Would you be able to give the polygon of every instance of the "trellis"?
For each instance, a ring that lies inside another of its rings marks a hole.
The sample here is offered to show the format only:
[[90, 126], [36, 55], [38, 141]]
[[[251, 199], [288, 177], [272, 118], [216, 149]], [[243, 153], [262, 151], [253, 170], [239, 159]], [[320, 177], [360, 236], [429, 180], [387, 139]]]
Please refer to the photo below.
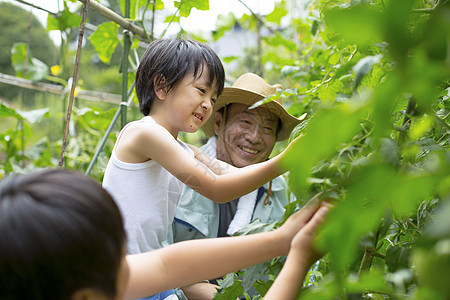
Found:
[[[98, 13], [119, 25], [123, 30], [123, 37], [124, 45], [122, 55], [122, 92], [118, 109], [107, 129], [85, 173], [90, 174], [113, 128], [120, 116], [121, 122], [121, 128], [127, 123], [127, 108], [131, 102], [134, 85], [128, 88], [128, 57], [133, 39], [136, 38], [140, 40], [140, 46], [147, 46], [147, 43], [154, 39], [153, 31], [154, 27], [155, 9], [156, 1], [150, 0], [148, 4], [153, 6], [153, 16], [149, 35], [144, 28], [139, 26], [127, 20], [130, 15], [130, 0], [125, 0], [124, 18], [110, 9], [95, 1], [85, 0], [79, 0], [83, 5], [81, 13], [82, 17], [78, 37], [77, 50], [69, 96], [69, 101], [65, 121], [63, 141], [58, 165], [61, 167], [64, 165], [64, 156], [67, 143], [69, 127], [78, 73], [79, 61], [82, 49], [82, 44], [85, 28], [91, 28], [86, 20], [88, 8], [91, 8]], [[46, 12], [55, 16], [59, 16], [57, 14], [22, 0], [15, 0], [21, 3]], [[262, 24], [264, 23], [260, 16], [252, 11], [242, 0], [237, 0], [246, 7], [255, 18]], [[32, 88], [36, 89], [43, 88], [53, 89], [42, 84], [27, 83], [27, 88]], [[94, 92], [81, 94], [87, 96], [90, 94], [102, 95]], [[272, 32], [274, 32], [270, 26], [265, 26]], [[118, 95], [114, 95], [116, 102]]]
[[[117, 121], [120, 116], [121, 122], [121, 128], [126, 124], [127, 108], [131, 103], [133, 94], [134, 84], [128, 89], [128, 57], [132, 42], [133, 35], [145, 42], [152, 40], [147, 34], [145, 29], [127, 20], [130, 15], [130, 4], [129, 0], [125, 1], [124, 17], [95, 1], [85, 0], [79, 0], [83, 5], [81, 12], [81, 22], [78, 37], [77, 50], [69, 96], [69, 101], [65, 121], [63, 141], [59, 161], [59, 167], [64, 166], [64, 156], [67, 143], [69, 126], [78, 74], [79, 62], [82, 49], [82, 45], [86, 23], [88, 8], [90, 8], [122, 27], [123, 33], [124, 45], [122, 55], [122, 93], [120, 97], [119, 106], [117, 111], [110, 123], [85, 173], [90, 174], [107, 140]], [[63, 94], [63, 88], [59, 86], [41, 83], [37, 83], [24, 79], [4, 74], [0, 74], [0, 80], [3, 82], [37, 90], [46, 91]], [[81, 96], [96, 98], [100, 97], [101, 99], [110, 98], [110, 102], [118, 102], [118, 95], [90, 92], [82, 92]], [[21, 3], [46, 12], [50, 14], [55, 15], [54, 13], [23, 0], [15, 0]], [[156, 2], [153, 1], [153, 7]]]

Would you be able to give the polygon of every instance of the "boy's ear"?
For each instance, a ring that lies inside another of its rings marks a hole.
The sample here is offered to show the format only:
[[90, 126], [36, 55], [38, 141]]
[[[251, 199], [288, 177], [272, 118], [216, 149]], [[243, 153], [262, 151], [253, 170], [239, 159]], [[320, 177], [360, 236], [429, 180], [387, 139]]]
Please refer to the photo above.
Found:
[[167, 87], [163, 88], [163, 86], [166, 82], [164, 75], [163, 76], [162, 74], [154, 78], [154, 90], [156, 95], [160, 100], [164, 100], [165, 99], [167, 95], [168, 89]]
[[223, 118], [223, 117], [222, 113], [221, 113], [217, 111], [216, 113], [215, 111], [214, 130], [215, 133], [218, 137], [221, 131], [222, 126], [224, 126], [224, 124], [222, 124]]

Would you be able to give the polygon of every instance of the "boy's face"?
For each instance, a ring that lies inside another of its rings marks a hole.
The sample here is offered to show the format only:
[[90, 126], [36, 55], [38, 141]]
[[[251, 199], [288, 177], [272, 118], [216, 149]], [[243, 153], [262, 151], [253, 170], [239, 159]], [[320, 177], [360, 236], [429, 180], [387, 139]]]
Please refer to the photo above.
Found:
[[164, 112], [167, 116], [165, 119], [166, 128], [176, 137], [180, 131], [194, 133], [211, 117], [213, 105], [217, 96], [217, 91], [215, 87], [215, 82], [209, 82], [209, 70], [205, 69], [200, 77], [196, 79], [193, 78], [193, 74], [186, 75], [180, 83], [166, 94], [164, 99], [159, 98], [164, 101]]
[[227, 120], [223, 121], [223, 115], [218, 111], [215, 116], [215, 132], [218, 138], [217, 147], [217, 158], [238, 167], [242, 167], [267, 160], [276, 142], [276, 136], [279, 119], [274, 113], [266, 109], [259, 107], [248, 111], [248, 105], [233, 103], [227, 107]]

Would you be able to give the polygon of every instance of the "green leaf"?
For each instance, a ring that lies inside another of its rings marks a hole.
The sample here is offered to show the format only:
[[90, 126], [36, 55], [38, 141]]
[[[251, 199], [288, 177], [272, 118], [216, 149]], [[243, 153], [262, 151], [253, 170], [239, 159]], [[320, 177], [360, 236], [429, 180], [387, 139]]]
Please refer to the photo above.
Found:
[[273, 45], [280, 45], [291, 51], [295, 51], [297, 48], [297, 44], [291, 40], [285, 38], [278, 33], [275, 34], [265, 38], [265, 40], [269, 43]]
[[9, 107], [2, 102], [0, 100], [0, 118], [4, 119], [8, 117], [13, 117], [17, 119], [22, 119], [22, 117], [17, 111], [12, 108]]
[[273, 11], [270, 14], [266, 15], [266, 21], [271, 22], [273, 22], [279, 25], [280, 25], [281, 21], [282, 18], [287, 15], [288, 12], [285, 6], [287, 6], [286, 5], [285, 1], [283, 1], [275, 3], [275, 7]]
[[236, 299], [240, 297], [244, 292], [244, 289], [241, 284], [242, 282], [243, 281], [239, 280], [237, 275], [233, 273], [230, 273], [225, 276], [223, 280], [218, 280], [218, 282], [221, 288], [220, 288], [218, 292], [214, 295], [213, 300], [223, 300]]
[[44, 117], [48, 117], [50, 109], [48, 108], [44, 108], [42, 109], [38, 109], [30, 111], [25, 111], [17, 110], [18, 113], [26, 120], [30, 123], [32, 124], [38, 122], [40, 122]]
[[387, 162], [396, 167], [400, 167], [400, 162], [398, 145], [391, 139], [387, 138], [382, 138], [381, 141], [380, 153], [384, 158]]
[[189, 16], [191, 11], [194, 7], [198, 9], [199, 10], [209, 10], [209, 0], [182, 0], [180, 1], [174, 1], [174, 3], [175, 7], [179, 9], [180, 16], [184, 17], [188, 17]]
[[356, 279], [353, 275], [348, 275], [345, 285], [346, 290], [350, 293], [361, 293], [367, 291], [377, 291], [377, 293], [384, 293], [388, 294], [391, 292], [389, 288], [386, 283], [383, 272], [377, 271], [373, 271], [369, 273], [363, 273], [360, 277]]
[[47, 21], [47, 31], [56, 30], [64, 31], [71, 28], [79, 27], [81, 22], [81, 16], [78, 14], [70, 12], [70, 11], [66, 3], [64, 1], [64, 9], [60, 14], [59, 16], [51, 15], [53, 14], [48, 14]]
[[273, 283], [273, 280], [266, 281], [260, 280], [256, 280], [254, 284], [253, 285], [255, 289], [259, 295], [264, 296], [270, 288]]
[[361, 6], [353, 7], [347, 9], [340, 9], [336, 8], [325, 12], [325, 23], [333, 30], [339, 33], [348, 44], [356, 44], [365, 47], [376, 42], [380, 41], [380, 30], [383, 24], [380, 24], [381, 16], [375, 8], [365, 7]]
[[255, 219], [250, 223], [244, 226], [233, 235], [245, 235], [269, 231], [273, 229], [276, 223], [269, 223], [271, 224], [266, 223], [262, 223], [259, 219]]
[[323, 109], [318, 112], [310, 119], [304, 130], [305, 136], [296, 142], [288, 152], [286, 158], [285, 162], [287, 166], [299, 166], [291, 170], [290, 175], [291, 179], [297, 184], [299, 188], [306, 185], [306, 180], [310, 173], [310, 168], [321, 160], [336, 152], [340, 144], [349, 141], [359, 130], [359, 121], [361, 113], [366, 109], [363, 107], [357, 107], [349, 103], [340, 105], [332, 109]]
[[374, 64], [378, 64], [383, 56], [381, 54], [377, 54], [379, 55], [365, 57], [358, 61], [353, 67], [353, 71], [355, 75], [355, 81], [354, 88], [356, 89], [359, 85], [364, 75], [368, 74], [371, 70]]
[[388, 268], [389, 272], [394, 272], [400, 269], [409, 267], [410, 251], [411, 250], [401, 246], [392, 246], [387, 249], [385, 257], [385, 263]]
[[222, 59], [225, 63], [229, 63], [238, 59], [240, 57], [238, 56], [226, 56], [228, 57], [223, 57]]
[[31, 53], [27, 53], [27, 49], [26, 44], [22, 43], [18, 43], [13, 45], [11, 52], [11, 61], [14, 68], [16, 72], [16, 76], [28, 79], [33, 81], [37, 81], [41, 80], [47, 76], [49, 69], [47, 65], [41, 61], [31, 56]]
[[337, 96], [337, 92], [341, 90], [344, 86], [344, 84], [339, 80], [333, 80], [329, 83], [324, 85], [321, 85], [318, 89], [318, 96], [322, 102], [326, 105], [332, 105], [335, 100]]
[[113, 22], [107, 22], [98, 26], [96, 31], [89, 37], [89, 39], [94, 47], [101, 61], [107, 64], [109, 64], [111, 60], [111, 57], [119, 41], [117, 34], [118, 27], [120, 26]]
[[216, 24], [216, 30], [212, 33], [214, 41], [216, 41], [219, 39], [228, 31], [234, 26], [236, 22], [236, 18], [234, 14], [230, 12], [226, 15], [219, 14], [217, 17]]

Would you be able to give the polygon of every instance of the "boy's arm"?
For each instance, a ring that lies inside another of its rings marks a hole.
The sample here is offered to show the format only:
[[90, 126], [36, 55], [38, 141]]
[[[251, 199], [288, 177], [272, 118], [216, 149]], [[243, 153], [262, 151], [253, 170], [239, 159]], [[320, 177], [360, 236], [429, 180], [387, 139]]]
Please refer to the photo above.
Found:
[[[243, 168], [238, 168], [235, 172], [219, 175], [215, 174], [209, 167], [187, 153], [178, 143], [172, 135], [160, 126], [147, 124], [145, 130], [140, 130], [138, 134], [134, 134], [133, 141], [133, 147], [127, 147], [128, 151], [136, 152], [136, 157], [143, 157], [154, 160], [175, 176], [181, 181], [202, 195], [216, 202], [221, 203], [227, 202], [246, 194], [258, 188], [265, 183], [280, 175], [286, 171], [281, 165], [282, 154], [281, 154], [265, 162], [251, 165]], [[125, 141], [126, 135], [121, 136], [121, 143]], [[122, 153], [120, 147], [115, 151], [119, 151], [118, 156]]]
[[293, 299], [297, 299], [298, 295], [303, 284], [304, 279], [308, 270], [316, 260], [317, 261], [322, 255], [313, 249], [313, 241], [316, 229], [322, 223], [329, 208], [325, 206], [319, 209], [312, 218], [299, 232], [294, 238], [291, 243], [291, 247], [283, 267], [280, 273], [264, 297], [263, 300]]
[[266, 261], [274, 257], [287, 254], [293, 238], [302, 227], [309, 222], [319, 207], [319, 202], [315, 199], [308, 203], [305, 207], [291, 216], [284, 225], [274, 231], [261, 233], [245, 236], [186, 241], [174, 244], [167, 247], [146, 253], [135, 255], [131, 255], [127, 257], [130, 267], [130, 278], [127, 290], [127, 298], [133, 299], [147, 296], [158, 293], [171, 288], [189, 285], [206, 279], [215, 278], [251, 265]]
[[199, 148], [192, 145], [188, 145], [193, 151], [196, 159], [198, 160], [211, 170], [214, 174], [219, 175], [230, 173], [237, 171], [239, 169], [232, 165], [225, 162], [212, 157], [206, 154], [200, 149]]

